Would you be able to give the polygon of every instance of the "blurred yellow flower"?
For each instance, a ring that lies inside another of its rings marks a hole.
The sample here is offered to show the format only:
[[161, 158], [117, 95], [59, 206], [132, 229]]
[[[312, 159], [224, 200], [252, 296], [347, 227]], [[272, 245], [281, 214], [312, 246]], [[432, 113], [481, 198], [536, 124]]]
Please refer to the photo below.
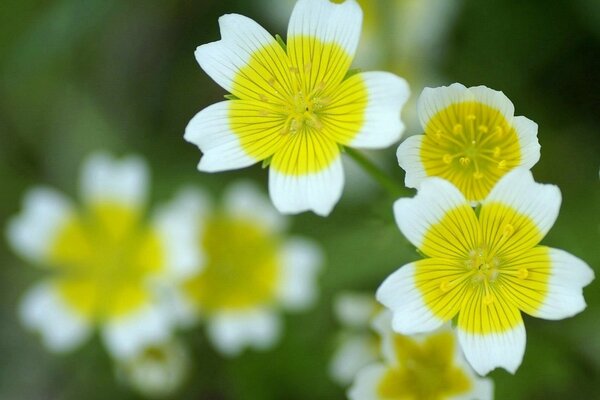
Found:
[[465, 399], [489, 400], [493, 398], [493, 386], [491, 380], [479, 378], [465, 362], [459, 349], [454, 335], [448, 326], [427, 335], [405, 336], [393, 332], [391, 328], [391, 317], [388, 312], [383, 312], [376, 319], [374, 325], [381, 337], [381, 351], [382, 361], [369, 365], [360, 371], [348, 393], [350, 400], [389, 400], [412, 399], [426, 400]]
[[540, 158], [540, 147], [537, 140], [537, 124], [522, 116], [514, 116], [514, 106], [503, 93], [483, 86], [467, 88], [457, 82], [447, 87], [425, 88], [418, 101], [418, 114], [425, 134], [410, 137], [399, 146], [397, 154], [400, 166], [406, 171], [406, 186], [417, 188], [426, 177], [437, 176], [452, 182], [465, 196], [470, 202], [480, 202], [485, 198], [496, 183], [504, 174], [516, 167], [531, 168]]
[[344, 180], [339, 146], [366, 148], [384, 148], [399, 140], [403, 129], [399, 111], [410, 93], [406, 81], [392, 74], [383, 72], [348, 73], [358, 44], [363, 13], [355, 0], [348, 0], [339, 4], [324, 0], [299, 0], [293, 10], [288, 29], [287, 45], [281, 44], [253, 20], [232, 13], [219, 18], [222, 40], [198, 47], [195, 54], [198, 62], [208, 75], [233, 95], [231, 100], [212, 105], [198, 113], [186, 127], [185, 138], [199, 147], [204, 154], [197, 168], [210, 172], [242, 168], [264, 160], [270, 164], [269, 191], [275, 207], [282, 213], [296, 213], [311, 210], [320, 215], [328, 215], [341, 196]]
[[316, 298], [316, 275], [321, 264], [321, 254], [317, 246], [305, 239], [282, 237], [287, 220], [278, 213], [256, 187], [249, 183], [238, 183], [229, 187], [224, 196], [224, 206], [212, 212], [202, 194], [192, 191], [181, 193], [181, 208], [202, 204], [204, 207], [196, 207], [197, 219], [200, 229], [196, 242], [204, 261], [203, 269], [183, 282], [180, 287], [182, 317], [191, 321], [200, 318], [207, 320], [209, 338], [218, 350], [227, 355], [238, 355], [244, 347], [267, 348], [275, 343], [281, 331], [278, 309], [300, 310], [308, 307]]
[[23, 212], [12, 220], [8, 228], [8, 237], [13, 246], [23, 257], [47, 268], [51, 276], [27, 293], [21, 308], [22, 319], [29, 328], [39, 330], [46, 344], [50, 349], [58, 351], [74, 348], [89, 336], [94, 327], [99, 327], [108, 350], [116, 357], [126, 357], [134, 353], [147, 342], [168, 338], [173, 323], [159, 293], [159, 288], [168, 279], [185, 276], [199, 267], [197, 250], [192, 242], [194, 235], [188, 216], [179, 211], [158, 211], [150, 224], [144, 220], [144, 206], [148, 181], [147, 167], [141, 158], [131, 157], [118, 161], [105, 154], [98, 153], [90, 157], [84, 164], [81, 179], [81, 193], [84, 207], [78, 208], [63, 195], [49, 188], [35, 188], [26, 195]]
[[483, 202], [477, 214], [463, 194], [449, 182], [438, 178], [424, 180], [415, 198], [398, 200], [394, 207], [396, 219], [401, 231], [427, 258], [405, 265], [387, 278], [377, 291], [377, 299], [394, 313], [393, 328], [400, 333], [409, 334], [431, 331], [457, 316], [458, 337], [467, 360], [479, 374], [484, 375], [498, 366], [514, 373], [521, 363], [525, 349], [525, 331], [521, 311], [533, 316], [554, 320], [572, 316], [582, 311], [586, 306], [581, 289], [593, 280], [594, 273], [586, 263], [574, 256], [561, 250], [538, 245], [557, 218], [561, 200], [560, 190], [555, 186], [536, 183], [528, 169], [516, 168], [501, 179]]

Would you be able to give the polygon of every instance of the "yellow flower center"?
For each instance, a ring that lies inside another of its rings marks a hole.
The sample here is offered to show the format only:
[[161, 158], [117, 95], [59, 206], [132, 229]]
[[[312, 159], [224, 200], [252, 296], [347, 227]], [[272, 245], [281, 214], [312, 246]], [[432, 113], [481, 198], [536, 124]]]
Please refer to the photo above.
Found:
[[[532, 313], [542, 304], [546, 294], [550, 265], [547, 248], [537, 246], [542, 236], [534, 221], [505, 204], [497, 203], [483, 204], [478, 217], [472, 208], [466, 205], [448, 211], [439, 223], [432, 226], [425, 235], [422, 250], [430, 257], [416, 262], [415, 283], [423, 295], [425, 302], [434, 314], [445, 320], [453, 318], [457, 312], [472, 313], [468, 329], [479, 333], [502, 332], [513, 327], [521, 321], [518, 309]], [[503, 316], [499, 321], [489, 317], [490, 313]]]
[[339, 145], [349, 144], [363, 127], [368, 95], [366, 84], [359, 73], [344, 80], [352, 60], [345, 50], [336, 43], [323, 43], [318, 38], [306, 36], [295, 36], [288, 39], [287, 52], [276, 41], [254, 52], [250, 57], [247, 64], [239, 70], [233, 82], [232, 93], [238, 98], [229, 102], [229, 127], [238, 137], [245, 153], [259, 161], [273, 156], [270, 166], [278, 171], [290, 175], [301, 175], [320, 171], [328, 167], [339, 155]]
[[415, 399], [424, 400], [439, 400], [465, 393], [471, 390], [472, 384], [467, 374], [460, 368], [454, 364], [454, 350], [455, 342], [451, 332], [442, 332], [431, 336], [422, 343], [408, 337], [400, 335], [394, 335], [394, 348], [398, 365], [389, 368], [378, 385], [378, 394], [383, 398], [391, 400]]
[[141, 225], [140, 214], [137, 210], [115, 203], [102, 203], [91, 206], [87, 213], [75, 216], [72, 220], [68, 221], [57, 236], [51, 249], [50, 262], [55, 266], [57, 274], [55, 278], [58, 285], [60, 294], [70, 307], [86, 318], [98, 321], [128, 313], [149, 301], [151, 294], [147, 286], [147, 278], [160, 271], [163, 264], [163, 249], [156, 232]]
[[425, 128], [425, 133], [420, 152], [422, 162], [428, 176], [439, 176], [450, 181], [464, 193], [468, 200], [474, 201], [483, 200], [500, 177], [511, 169], [520, 164], [521, 156], [519, 141], [516, 131], [504, 117], [500, 111], [478, 102], [464, 102], [450, 105], [432, 117]]
[[202, 312], [209, 313], [230, 310], [241, 310], [270, 304], [275, 298], [280, 269], [280, 261], [278, 257], [278, 240], [261, 226], [257, 226], [255, 222], [229, 218], [224, 216], [216, 216], [206, 223], [201, 246], [206, 256], [206, 265], [200, 273], [185, 284], [184, 288], [189, 297]]

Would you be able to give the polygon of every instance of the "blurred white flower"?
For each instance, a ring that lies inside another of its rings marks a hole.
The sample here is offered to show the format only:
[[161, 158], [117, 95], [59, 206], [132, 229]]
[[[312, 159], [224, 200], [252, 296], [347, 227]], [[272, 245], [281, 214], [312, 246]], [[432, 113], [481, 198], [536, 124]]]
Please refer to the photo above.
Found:
[[180, 341], [170, 341], [148, 346], [131, 357], [117, 361], [117, 378], [147, 398], [159, 398], [169, 396], [176, 392], [181, 386], [187, 375], [190, 365], [190, 360], [186, 349]]
[[374, 320], [374, 328], [379, 333], [381, 340], [380, 350], [381, 360], [363, 368], [357, 375], [354, 383], [347, 394], [350, 400], [430, 399], [453, 400], [489, 400], [493, 398], [493, 385], [491, 380], [478, 377], [465, 361], [461, 353], [455, 336], [448, 326], [426, 335], [406, 336], [392, 332], [391, 313], [384, 311]]
[[199, 234], [196, 242], [204, 260], [204, 268], [180, 285], [180, 316], [190, 323], [201, 318], [207, 322], [208, 337], [218, 351], [229, 356], [238, 355], [246, 346], [264, 350], [274, 345], [281, 332], [280, 310], [299, 310], [307, 308], [314, 302], [317, 293], [316, 276], [322, 262], [322, 253], [315, 244], [305, 239], [295, 237], [285, 238], [284, 233], [287, 222], [286, 218], [280, 215], [254, 185], [245, 182], [231, 185], [224, 195], [223, 206], [215, 210], [211, 208], [200, 193], [189, 190], [180, 194], [180, 204], [205, 205], [196, 209]]
[[341, 386], [347, 386], [352, 383], [357, 373], [360, 369], [376, 360], [378, 355], [379, 340], [371, 329], [372, 320], [381, 307], [375, 300], [373, 295], [351, 292], [344, 292], [337, 295], [334, 300], [334, 315], [343, 328], [337, 338], [336, 346], [329, 365], [329, 373], [332, 379]]
[[145, 218], [145, 204], [148, 182], [148, 173], [146, 163], [140, 157], [128, 157], [118, 161], [103, 153], [93, 154], [84, 164], [80, 183], [82, 204], [78, 208], [66, 197], [53, 189], [42, 187], [34, 188], [26, 194], [22, 213], [11, 220], [8, 226], [7, 235], [12, 247], [24, 258], [44, 267], [47, 277], [27, 292], [20, 308], [20, 316], [28, 329], [39, 331], [46, 346], [52, 351], [66, 351], [76, 347], [88, 338], [95, 328], [99, 329], [104, 343], [113, 356], [119, 358], [128, 357], [136, 353], [148, 343], [167, 339], [175, 322], [163, 299], [163, 291], [169, 280], [182, 278], [200, 266], [199, 254], [192, 242], [195, 228], [184, 210], [160, 209], [149, 223]]

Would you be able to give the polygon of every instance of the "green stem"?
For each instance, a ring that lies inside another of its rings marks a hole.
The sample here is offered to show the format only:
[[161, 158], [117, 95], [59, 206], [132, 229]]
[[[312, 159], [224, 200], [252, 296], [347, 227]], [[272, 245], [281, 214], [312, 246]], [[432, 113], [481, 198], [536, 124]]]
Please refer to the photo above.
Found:
[[345, 153], [349, 156], [389, 193], [393, 198], [403, 197], [405, 194], [403, 188], [399, 186], [397, 182], [360, 152], [351, 148], [345, 148]]

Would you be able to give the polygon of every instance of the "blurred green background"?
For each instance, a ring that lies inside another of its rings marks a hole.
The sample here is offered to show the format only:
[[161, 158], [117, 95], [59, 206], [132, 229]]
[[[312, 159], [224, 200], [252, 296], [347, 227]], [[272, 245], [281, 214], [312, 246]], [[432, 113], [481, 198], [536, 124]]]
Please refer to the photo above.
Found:
[[[192, 183], [220, 192], [226, 182], [251, 176], [266, 189], [267, 173], [259, 167], [214, 175], [197, 173], [198, 149], [183, 140], [183, 130], [193, 114], [226, 94], [198, 66], [192, 53], [197, 45], [219, 39], [217, 17], [231, 11], [252, 17], [272, 32], [285, 34], [287, 15], [278, 20], [269, 1], [225, 0], [142, 1], [138, 0], [2, 0], [0, 16], [0, 226], [19, 210], [23, 194], [31, 185], [45, 183], [77, 197], [78, 168], [84, 156], [102, 148], [118, 154], [137, 153], [146, 157], [153, 168], [152, 203], [166, 201], [181, 184]], [[600, 276], [600, 3], [594, 0], [494, 0], [488, 1], [464, 0], [458, 5], [438, 47], [426, 50], [431, 57], [420, 58], [419, 48], [405, 57], [380, 39], [366, 45], [385, 47], [385, 60], [375, 68], [391, 70], [407, 76], [414, 95], [424, 86], [460, 82], [468, 86], [482, 84], [505, 92], [513, 102], [517, 113], [538, 122], [543, 157], [533, 169], [537, 181], [559, 184], [563, 195], [562, 214], [543, 243], [566, 250], [586, 260]], [[329, 260], [320, 278], [321, 294], [318, 306], [307, 312], [285, 316], [285, 338], [270, 352], [245, 352], [241, 357], [227, 361], [218, 356], [207, 343], [202, 329], [184, 333], [193, 353], [194, 367], [183, 388], [172, 398], [216, 400], [241, 399], [342, 399], [345, 391], [331, 382], [326, 372], [338, 326], [332, 314], [331, 300], [338, 291], [350, 289], [372, 292], [393, 269], [419, 257], [393, 224], [391, 206], [393, 199], [359, 179], [348, 179], [344, 198], [327, 220], [307, 213], [294, 218], [292, 231], [320, 240]], [[18, 322], [16, 310], [21, 295], [41, 274], [16, 257], [2, 239], [0, 253], [0, 399], [137, 399], [137, 395], [116, 382], [110, 360], [96, 339], [69, 355], [59, 356], [48, 353], [34, 335], [25, 331]], [[565, 321], [545, 321], [525, 317], [528, 337], [525, 360], [515, 376], [502, 371], [493, 372], [497, 399], [600, 399], [600, 293], [597, 280], [584, 290], [589, 308], [582, 314]], [[391, 149], [370, 154], [402, 184], [404, 178]], [[397, 35], [393, 14], [385, 13], [388, 22], [380, 25], [379, 39]], [[409, 120], [408, 134], [422, 132]], [[376, 4], [384, 9], [394, 0], [381, 0]], [[424, 65], [428, 72], [413, 80]], [[437, 20], [424, 18], [422, 28]]]

